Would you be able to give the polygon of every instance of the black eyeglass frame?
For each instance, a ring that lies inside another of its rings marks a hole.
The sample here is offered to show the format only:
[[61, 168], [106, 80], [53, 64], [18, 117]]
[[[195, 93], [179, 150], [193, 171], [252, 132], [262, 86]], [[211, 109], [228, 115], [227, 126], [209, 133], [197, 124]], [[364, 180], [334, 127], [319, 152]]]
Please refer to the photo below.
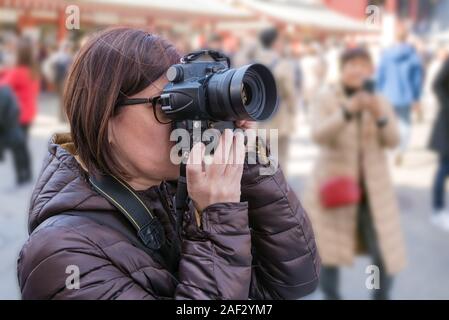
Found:
[[120, 101], [117, 105], [118, 108], [128, 106], [143, 104], [149, 104], [152, 106], [155, 119], [161, 124], [169, 124], [173, 122], [173, 120], [171, 120], [167, 122], [162, 121], [158, 118], [156, 108], [158, 107], [157, 105], [161, 98], [161, 94], [156, 96], [148, 98], [136, 98], [126, 99], [122, 101]]

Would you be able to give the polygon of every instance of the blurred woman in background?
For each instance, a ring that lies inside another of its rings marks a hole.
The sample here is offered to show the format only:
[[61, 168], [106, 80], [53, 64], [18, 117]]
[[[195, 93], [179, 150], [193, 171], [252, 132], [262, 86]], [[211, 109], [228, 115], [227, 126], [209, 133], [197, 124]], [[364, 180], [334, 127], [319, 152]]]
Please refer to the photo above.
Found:
[[[27, 144], [28, 138], [28, 132], [37, 112], [37, 100], [39, 92], [39, 80], [35, 58], [33, 52], [33, 48], [31, 39], [23, 38], [18, 41], [16, 63], [14, 67], [8, 68], [2, 71], [0, 75], [0, 85], [6, 85], [11, 88], [18, 100], [20, 112], [19, 121], [23, 131]], [[31, 182], [32, 176], [30, 154], [27, 146], [20, 156], [15, 158], [16, 166], [20, 168], [19, 172], [18, 181], [19, 185]]]
[[352, 265], [356, 253], [366, 251], [372, 256], [373, 262], [378, 268], [379, 283], [374, 282], [374, 299], [388, 299], [393, 275], [405, 266], [405, 253], [401, 231], [398, 207], [389, 173], [385, 150], [396, 146], [400, 140], [393, 111], [390, 105], [383, 99], [372, 92], [374, 83], [367, 81], [373, 74], [373, 66], [369, 54], [365, 49], [353, 48], [344, 52], [341, 57], [341, 79], [339, 84], [321, 92], [311, 109], [312, 123], [312, 138], [320, 146], [320, 154], [305, 197], [305, 204], [310, 215], [323, 265], [320, 283], [326, 299], [340, 299], [338, 266]]
[[440, 107], [439, 112], [435, 120], [433, 131], [431, 136], [430, 147], [439, 155], [439, 166], [435, 177], [433, 191], [433, 205], [434, 213], [432, 216], [432, 222], [445, 230], [449, 231], [449, 212], [445, 207], [444, 199], [445, 197], [445, 184], [446, 180], [449, 175], [449, 57], [448, 57], [436, 77], [434, 84], [434, 90]]

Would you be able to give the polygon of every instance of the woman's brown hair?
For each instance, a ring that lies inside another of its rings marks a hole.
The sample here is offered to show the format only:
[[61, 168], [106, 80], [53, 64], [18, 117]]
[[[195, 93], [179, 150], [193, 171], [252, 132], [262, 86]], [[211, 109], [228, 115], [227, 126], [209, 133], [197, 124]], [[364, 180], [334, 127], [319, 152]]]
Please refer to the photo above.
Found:
[[135, 94], [141, 91], [163, 75], [171, 65], [179, 62], [180, 55], [173, 45], [166, 40], [156, 35], [150, 34], [142, 30], [121, 27], [105, 30], [91, 37], [78, 53], [69, 73], [64, 92], [63, 105], [71, 126], [71, 133], [78, 156], [89, 171], [94, 174], [101, 173], [112, 174], [122, 178], [127, 176], [125, 171], [116, 160], [112, 153], [108, 137], [108, 123], [115, 113], [117, 101]]

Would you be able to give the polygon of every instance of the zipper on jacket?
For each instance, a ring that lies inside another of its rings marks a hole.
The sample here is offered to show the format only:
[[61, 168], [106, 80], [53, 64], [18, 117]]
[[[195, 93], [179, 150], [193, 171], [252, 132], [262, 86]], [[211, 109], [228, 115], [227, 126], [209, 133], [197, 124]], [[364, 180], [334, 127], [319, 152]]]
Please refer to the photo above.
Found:
[[163, 204], [169, 214], [168, 214], [170, 221], [174, 227], [176, 233], [180, 241], [182, 241], [181, 230], [182, 232], [182, 227], [178, 221], [176, 213], [174, 206], [175, 201], [174, 196], [170, 200], [167, 188], [167, 187], [164, 182], [162, 186], [163, 191], [158, 189], [159, 196], [160, 195], [163, 200]]

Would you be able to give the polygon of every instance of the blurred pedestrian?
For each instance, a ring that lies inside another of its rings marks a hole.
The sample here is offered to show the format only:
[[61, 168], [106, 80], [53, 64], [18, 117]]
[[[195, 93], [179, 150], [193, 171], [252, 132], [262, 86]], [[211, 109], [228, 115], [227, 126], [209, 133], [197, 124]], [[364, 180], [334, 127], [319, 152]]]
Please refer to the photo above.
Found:
[[48, 59], [44, 62], [44, 66], [43, 68], [47, 78], [53, 83], [57, 93], [59, 101], [59, 118], [61, 122], [67, 122], [66, 116], [63, 111], [62, 103], [62, 99], [65, 81], [71, 64], [73, 59], [72, 47], [71, 43], [67, 41], [63, 41], [59, 46], [58, 50], [49, 55]]
[[338, 82], [340, 77], [340, 72], [338, 64], [334, 62], [339, 60], [339, 58], [342, 52], [342, 48], [339, 43], [339, 42], [334, 39], [332, 39], [327, 42], [326, 50], [323, 56], [324, 58], [324, 62], [318, 70], [319, 72], [321, 68], [322, 75], [324, 73], [325, 84], [334, 84]]
[[[29, 130], [37, 112], [37, 101], [39, 90], [39, 78], [33, 52], [33, 48], [31, 40], [23, 38], [18, 41], [17, 52], [16, 65], [10, 68], [5, 69], [0, 75], [0, 85], [5, 85], [9, 86], [17, 97], [20, 111], [19, 122], [25, 136], [26, 144], [28, 141], [28, 136]], [[23, 169], [18, 181], [19, 184], [30, 182], [32, 178], [31, 163], [28, 147], [27, 146], [23, 158]]]
[[305, 53], [301, 59], [301, 67], [303, 71], [304, 76], [303, 85], [303, 89], [305, 108], [307, 112], [310, 106], [311, 102], [315, 99], [316, 95], [323, 84], [323, 81], [326, 77], [327, 69], [327, 64], [324, 55], [321, 54], [322, 50], [320, 45], [317, 43], [312, 43], [307, 45], [304, 49]]
[[426, 70], [425, 85], [424, 83], [423, 95], [426, 107], [427, 108], [432, 108], [438, 106], [438, 100], [434, 90], [434, 85], [436, 78], [448, 56], [449, 56], [448, 48], [443, 45], [439, 45], [435, 50], [434, 58], [429, 62], [429, 65]]
[[439, 162], [437, 171], [434, 182], [433, 191], [433, 207], [434, 213], [431, 220], [434, 224], [440, 226], [449, 231], [449, 212], [445, 207], [445, 183], [449, 175], [449, 58], [447, 58], [441, 70], [437, 75], [434, 84], [434, 88], [435, 94], [439, 103], [439, 111], [435, 121], [431, 137], [430, 146], [439, 156]]
[[6, 86], [0, 86], [0, 160], [3, 160], [4, 152], [8, 149], [12, 151], [15, 170], [16, 172], [16, 181], [19, 186], [27, 182], [29, 177], [29, 165], [28, 154], [24, 134], [19, 123], [19, 109], [16, 97], [10, 88]]
[[374, 93], [374, 84], [366, 80], [373, 74], [373, 65], [368, 52], [360, 47], [346, 50], [341, 56], [341, 78], [339, 84], [322, 89], [311, 109], [312, 123], [312, 138], [320, 146], [320, 153], [306, 191], [305, 204], [310, 215], [323, 265], [320, 283], [326, 299], [340, 299], [339, 287], [339, 267], [352, 264], [356, 254], [366, 252], [371, 255], [373, 262], [379, 269], [380, 289], [373, 291], [375, 299], [388, 299], [394, 274], [405, 266], [405, 251], [401, 231], [398, 205], [390, 178], [385, 149], [395, 147], [400, 140], [393, 109], [387, 101]]
[[0, 43], [0, 71], [6, 68], [13, 67], [16, 63], [17, 39], [15, 35], [10, 33], [5, 33], [7, 34], [1, 34]]
[[[39, 66], [42, 66], [45, 60], [46, 61], [47, 60], [49, 53], [49, 49], [47, 45], [45, 44], [40, 44], [39, 43], [38, 48], [37, 62]], [[46, 92], [49, 91], [49, 84], [48, 80], [45, 76], [41, 76], [43, 77], [40, 77], [41, 85], [40, 83], [40, 88], [42, 92]]]
[[205, 48], [218, 51], [223, 51], [223, 38], [221, 34], [217, 33], [211, 33], [206, 40]]
[[403, 155], [407, 148], [411, 134], [411, 110], [420, 108], [419, 102], [423, 85], [424, 71], [421, 59], [415, 48], [407, 42], [408, 31], [403, 24], [398, 24], [397, 28], [396, 37], [397, 42], [391, 47], [385, 50], [380, 60], [377, 75], [377, 86], [379, 91], [393, 106], [399, 121], [399, 126], [401, 137], [401, 143], [396, 158], [396, 164], [399, 165], [403, 162]]
[[[279, 109], [275, 116], [270, 120], [259, 125], [260, 128], [269, 129], [276, 129], [278, 132], [278, 160], [284, 171], [287, 172], [287, 165], [289, 149], [289, 142], [290, 138], [295, 131], [296, 103], [298, 98], [296, 89], [297, 79], [297, 75], [295, 75], [295, 65], [293, 61], [282, 56], [279, 52], [281, 45], [279, 37], [278, 30], [274, 28], [263, 30], [259, 36], [260, 44], [250, 55], [251, 62], [259, 62], [264, 64], [270, 68], [273, 73], [276, 80], [279, 100]], [[268, 137], [271, 132], [267, 132]]]

